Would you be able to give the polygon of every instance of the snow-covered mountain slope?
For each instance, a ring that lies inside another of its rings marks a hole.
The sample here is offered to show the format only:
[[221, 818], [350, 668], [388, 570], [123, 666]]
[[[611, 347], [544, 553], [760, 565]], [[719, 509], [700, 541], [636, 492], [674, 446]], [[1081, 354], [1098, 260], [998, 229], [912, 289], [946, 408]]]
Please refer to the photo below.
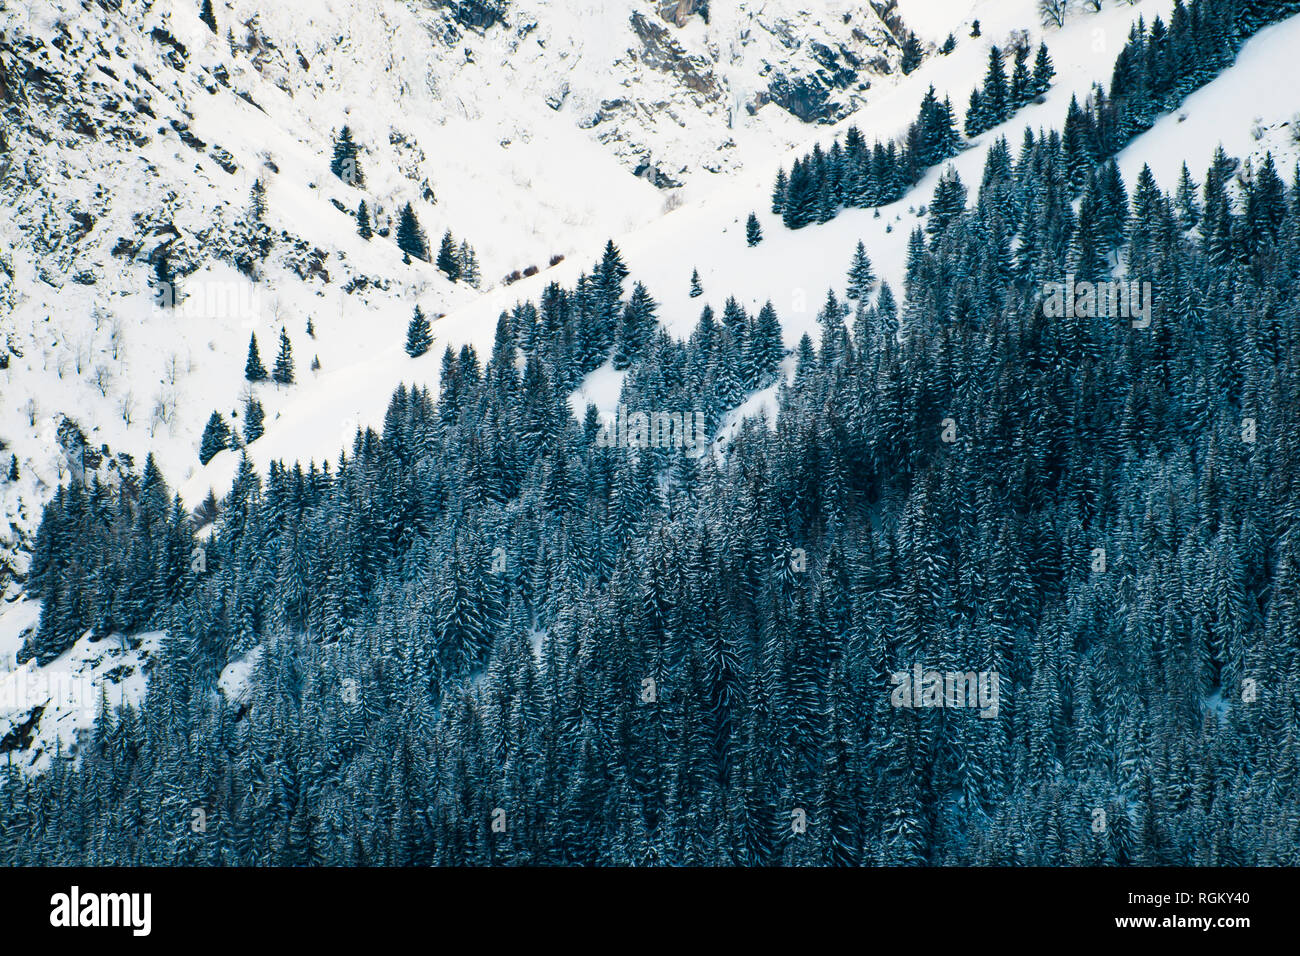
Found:
[[[292, 389], [258, 388], [269, 421], [328, 395], [370, 392], [358, 375], [400, 337], [416, 300], [435, 316], [467, 306], [479, 293], [421, 261], [404, 264], [393, 243], [398, 211], [409, 201], [434, 249], [447, 229], [475, 248], [486, 286], [644, 226], [754, 163], [765, 169], [773, 156], [806, 136], [806, 124], [845, 116], [898, 77], [900, 25], [890, 2], [756, 0], [710, 7], [702, 0], [523, 0], [323, 1], [310, 7], [245, 0], [215, 3], [215, 31], [200, 18], [200, 0], [43, 0], [0, 8], [0, 389], [0, 454], [17, 456], [20, 478], [0, 485], [0, 556], [10, 561], [67, 464], [55, 436], [63, 415], [75, 417], [92, 446], [141, 458], [151, 451], [173, 483], [194, 477], [200, 432], [214, 408], [228, 416], [242, 408], [243, 364], [250, 333], [257, 334], [268, 366], [283, 326], [295, 348], [299, 384]], [[253, 183], [264, 184], [271, 250], [254, 268], [256, 283], [237, 268]], [[365, 183], [350, 186], [329, 172], [333, 135], [346, 124], [354, 133]], [[180, 280], [177, 309], [156, 304], [152, 266], [163, 253]], [[334, 448], [367, 404], [344, 407], [321, 447]], [[360, 238], [355, 215], [363, 200], [377, 235]]]
[[[660, 4], [617, 1], [585, 11], [533, 3], [538, 24], [528, 29], [524, 3], [512, 5], [506, 23], [478, 31], [457, 25], [452, 8], [384, 5], [363, 15], [326, 1], [310, 30], [274, 10], [261, 11], [252, 27], [218, 4], [219, 40], [186, 4], [127, 5], [117, 27], [94, 41], [88, 23], [113, 20], [101, 7], [67, 7], [67, 23], [26, 10], [26, 42], [7, 24], [0, 66], [6, 141], [0, 280], [11, 352], [1, 376], [0, 434], [21, 461], [21, 477], [0, 487], [11, 539], [38, 519], [40, 504], [69, 466], [58, 440], [58, 416], [75, 416], [95, 448], [154, 454], [189, 506], [228, 488], [238, 454], [228, 450], [199, 466], [198, 437], [208, 413], [242, 407], [244, 350], [253, 331], [269, 366], [281, 324], [292, 338], [299, 373], [295, 385], [255, 387], [268, 415], [265, 434], [246, 449], [252, 462], [334, 459], [359, 426], [379, 426], [392, 391], [402, 381], [437, 386], [440, 354], [466, 342], [488, 354], [498, 314], [555, 281], [570, 285], [613, 235], [632, 274], [661, 303], [660, 318], [675, 335], [688, 335], [704, 304], [774, 302], [789, 346], [811, 330], [828, 287], [841, 292], [853, 247], [863, 240], [879, 273], [900, 290], [907, 239], [941, 172], [933, 169], [902, 201], [876, 211], [848, 209], [829, 222], [790, 232], [767, 209], [775, 170], [854, 123], [870, 137], [890, 138], [909, 125], [929, 85], [961, 105], [982, 76], [989, 49], [1022, 28], [1048, 44], [1058, 74], [1048, 95], [976, 141], [951, 163], [970, 187], [979, 182], [987, 146], [1004, 133], [1016, 144], [1025, 125], [1059, 128], [1070, 98], [1106, 79], [1135, 19], [1167, 15], [1173, 0], [1106, 1], [1099, 13], [1076, 11], [1062, 28], [1039, 28], [1036, 0], [902, 0], [902, 16], [932, 46], [954, 33], [958, 47], [903, 78], [874, 78], [872, 91], [836, 91], [856, 112], [834, 125], [806, 126], [773, 103], [723, 114], [678, 68], [662, 69], [606, 37], [638, 13], [713, 64], [713, 75], [742, 106], [763, 99], [765, 43], [780, 31], [752, 27], [737, 59], [708, 52], [721, 36], [745, 36], [734, 13], [663, 18]], [[1231, 154], [1254, 162], [1270, 151], [1283, 171], [1297, 160], [1300, 17], [1264, 30], [1244, 46], [1235, 65], [1130, 145], [1118, 159], [1130, 186], [1144, 162], [1169, 189], [1184, 160], [1199, 178], [1219, 142]], [[408, 200], [434, 243], [446, 227], [475, 244], [487, 277], [482, 291], [449, 282], [428, 263], [403, 264], [390, 238], [360, 239], [350, 214], [363, 197], [385, 226]], [[265, 180], [275, 245], [256, 284], [207, 248], [243, 215], [253, 178]], [[166, 243], [186, 269], [179, 309], [158, 310], [149, 285], [149, 253]], [[363, 146], [364, 189], [344, 185], [328, 171], [331, 132], [345, 122]], [[14, 601], [0, 622], [0, 673], [37, 613], [32, 602]], [[406, 324], [415, 303], [437, 318], [434, 349], [416, 360], [402, 351]], [[607, 366], [591, 374], [572, 402], [613, 408], [622, 376]], [[681, 177], [680, 205], [665, 211], [665, 191], [632, 174], [648, 157], [660, 176]], [[588, 107], [616, 87], [640, 103], [588, 125]], [[797, 16], [795, 3], [739, 4], [754, 23]], [[49, 744], [66, 709], [52, 701], [26, 733]], [[79, 645], [58, 667], [98, 675], [97, 645]], [[493, 277], [533, 263], [545, 267], [552, 252], [565, 261], [507, 286]], [[170, 64], [175, 47], [150, 35], [155, 21], [187, 49], [183, 71]], [[766, 238], [748, 248], [743, 222], [756, 211]], [[755, 394], [727, 420], [762, 411], [772, 396]], [[15, 107], [9, 98], [17, 75], [34, 101]], [[31, 715], [0, 712], [0, 738]], [[545, 102], [561, 75], [571, 82], [557, 109]], [[691, 269], [699, 269], [705, 295], [688, 297]], [[230, 174], [212, 157], [218, 145], [236, 166]], [[726, 157], [715, 175], [703, 165], [705, 156]], [[84, 112], [96, 136], [76, 131]], [[257, 5], [239, 3], [239, 14], [251, 20]], [[685, 126], [662, 125], [678, 109]], [[429, 63], [431, 49], [455, 61]], [[720, 151], [715, 134], [736, 140]]]
[[[729, 295], [754, 310], [770, 299], [778, 311], [789, 347], [816, 328], [816, 315], [829, 288], [842, 294], [854, 246], [862, 239], [878, 272], [900, 292], [909, 232], [919, 223], [942, 169], [932, 169], [904, 199], [879, 211], [848, 209], [827, 223], [792, 232], [767, 210], [775, 170], [812, 147], [812, 139], [761, 164], [756, 162], [726, 186], [635, 231], [615, 237], [634, 280], [644, 282], [661, 305], [660, 319], [675, 336], [688, 336], [706, 302], [718, 311]], [[1291, 54], [1300, 40], [1300, 20], [1293, 19], [1265, 30], [1247, 43], [1234, 66], [1189, 99], [1182, 110], [1164, 118], [1119, 156], [1120, 168], [1130, 186], [1144, 163], [1150, 164], [1164, 188], [1172, 188], [1183, 159], [1200, 176], [1220, 141], [1231, 154], [1256, 162], [1271, 150], [1280, 170], [1296, 161], [1299, 65]], [[391, 392], [402, 381], [437, 386], [439, 357], [446, 344], [470, 343], [484, 355], [490, 350], [497, 315], [519, 301], [537, 297], [547, 282], [570, 283], [600, 255], [599, 241], [554, 269], [482, 295], [433, 324], [437, 342], [429, 354], [413, 361], [402, 350], [402, 336], [393, 334], [384, 348], [286, 401], [264, 439], [249, 448], [250, 459], [262, 469], [274, 458], [308, 461], [334, 457], [358, 424], [379, 427]], [[1023, 127], [1059, 128], [1072, 95], [1084, 98], [1093, 83], [1108, 81], [1115, 57], [1137, 18], [1167, 14], [1172, 4], [1166, 0], [1105, 4], [1100, 12], [1074, 17], [1062, 29], [1030, 30], [1032, 40], [1045, 39], [1056, 63], [1057, 79], [1042, 103], [1028, 106], [1005, 124], [984, 134], [950, 163], [972, 187], [980, 181], [986, 147], [1003, 134], [1018, 146]], [[897, 135], [911, 122], [929, 85], [962, 103], [982, 75], [990, 43], [1002, 43], [1015, 30], [1038, 23], [1033, 0], [991, 0], [973, 5], [954, 4], [982, 21], [982, 38], [964, 38], [952, 55], [936, 57], [845, 121], [814, 137], [825, 144], [853, 123], [869, 137]], [[237, 460], [233, 453], [222, 453], [181, 487], [187, 501], [228, 487]], [[607, 367], [594, 373], [573, 400], [576, 406], [591, 400], [608, 414], [617, 400], [620, 376]], [[744, 224], [749, 211], [757, 212], [765, 238], [756, 248], [746, 246]], [[698, 269], [705, 295], [689, 297], [689, 277]], [[1270, 93], [1260, 94], [1261, 77], [1268, 77]]]

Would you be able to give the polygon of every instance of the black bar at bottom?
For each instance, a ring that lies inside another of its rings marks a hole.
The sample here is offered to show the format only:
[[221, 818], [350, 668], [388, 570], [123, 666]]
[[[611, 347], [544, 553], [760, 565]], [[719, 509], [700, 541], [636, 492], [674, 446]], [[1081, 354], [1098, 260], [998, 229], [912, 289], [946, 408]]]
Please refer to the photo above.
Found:
[[965, 946], [1024, 932], [1042, 940], [1204, 937], [1229, 942], [1256, 931], [1283, 933], [1297, 915], [1282, 909], [1291, 901], [1296, 872], [1282, 869], [1179, 869], [557, 870], [130, 869], [0, 869], [7, 928], [19, 935], [78, 936], [84, 942], [113, 937], [127, 944], [195, 941], [213, 934], [230, 941], [342, 944], [393, 939], [396, 934], [465, 929], [490, 935], [588, 933], [596, 924], [621, 925], [635, 938], [678, 937], [689, 925], [708, 927], [710, 933], [762, 933], [774, 928], [830, 938], [847, 931], [865, 941], [876, 933], [913, 939], [918, 945]]

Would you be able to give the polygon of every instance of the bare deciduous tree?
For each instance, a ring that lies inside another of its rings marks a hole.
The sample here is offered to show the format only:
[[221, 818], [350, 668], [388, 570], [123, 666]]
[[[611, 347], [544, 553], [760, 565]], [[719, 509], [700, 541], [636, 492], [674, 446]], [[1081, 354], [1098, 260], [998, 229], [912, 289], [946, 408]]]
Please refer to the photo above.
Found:
[[165, 422], [168, 412], [162, 398], [156, 399], [151, 413], [149, 427], [149, 433], [151, 438], [155, 437], [159, 425]]
[[101, 363], [96, 365], [93, 371], [91, 382], [102, 397], [106, 397], [112, 382], [112, 374], [107, 365]]
[[110, 323], [109, 340], [110, 354], [114, 361], [119, 361], [124, 348], [124, 332], [121, 319], [115, 315]]
[[170, 428], [174, 427], [175, 416], [180, 399], [180, 395], [174, 387], [163, 387], [156, 395], [150, 421], [150, 434], [152, 438], [155, 434], [159, 425], [165, 424]]
[[91, 345], [87, 339], [83, 337], [77, 340], [72, 346], [74, 367], [77, 375], [81, 375], [89, 364], [92, 351]]
[[1045, 24], [1052, 23], [1059, 27], [1063, 26], [1068, 12], [1068, 0], [1039, 0], [1039, 10]]
[[168, 357], [164, 365], [164, 377], [167, 384], [175, 386], [179, 380], [182, 374], [182, 367], [180, 357], [173, 351]]

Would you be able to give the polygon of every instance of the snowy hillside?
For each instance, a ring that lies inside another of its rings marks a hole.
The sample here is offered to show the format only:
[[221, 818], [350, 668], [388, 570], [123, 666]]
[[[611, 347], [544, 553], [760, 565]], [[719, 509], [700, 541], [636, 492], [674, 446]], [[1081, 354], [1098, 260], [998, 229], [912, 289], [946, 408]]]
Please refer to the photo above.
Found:
[[14, 657], [24, 637], [36, 626], [39, 606], [36, 602], [19, 601], [0, 607], [0, 755], [26, 770], [47, 770], [55, 756], [75, 754], [78, 733], [91, 727], [104, 706], [139, 705], [145, 693], [150, 656], [157, 652], [163, 635], [156, 631], [126, 637], [119, 635], [96, 642], [85, 636], [56, 660], [40, 667], [29, 661], [16, 667]]
[[[61, 416], [72, 415], [93, 447], [141, 458], [151, 451], [173, 482], [193, 477], [200, 432], [214, 408], [229, 416], [241, 409], [242, 369], [250, 332], [271, 360], [281, 326], [293, 341], [299, 372], [295, 389], [261, 389], [268, 420], [286, 423], [327, 396], [354, 396], [324, 411], [336, 421], [318, 447], [332, 451], [370, 407], [365, 365], [399, 339], [414, 302], [436, 316], [467, 306], [479, 290], [450, 282], [429, 263], [404, 264], [393, 243], [400, 208], [410, 202], [434, 251], [446, 230], [475, 249], [485, 288], [649, 223], [806, 136], [805, 125], [844, 116], [896, 80], [899, 23], [885, 4], [819, 3], [814, 13], [785, 0], [731, 5], [635, 0], [584, 3], [319, 3], [305, 19], [295, 8], [243, 0], [215, 5], [215, 32], [190, 0], [89, 4], [63, 2], [8, 5], [0, 15], [0, 192], [7, 213], [0, 225], [0, 303], [5, 365], [0, 437], [22, 476], [0, 488], [0, 551], [9, 561], [62, 472], [63, 456], [55, 439]], [[237, 268], [254, 182], [263, 184], [271, 251], [250, 270]], [[364, 183], [349, 185], [329, 172], [333, 136], [346, 124], [357, 142]], [[179, 281], [177, 308], [158, 309], [152, 279], [163, 255]], [[363, 200], [376, 235], [361, 239], [355, 217]]]
[[[829, 288], [842, 292], [855, 244], [863, 240], [879, 273], [900, 290], [908, 238], [942, 171], [933, 169], [905, 199], [878, 211], [847, 210], [831, 222], [791, 233], [767, 208], [774, 171], [811, 147], [812, 139], [752, 165], [728, 184], [642, 228], [614, 236], [635, 279], [644, 282], [661, 304], [660, 319], [675, 336], [688, 335], [705, 303], [718, 310], [731, 295], [752, 311], [770, 299], [780, 315], [788, 347], [816, 329], [816, 314]], [[442, 347], [471, 343], [482, 356], [490, 352], [496, 316], [521, 300], [535, 299], [552, 280], [569, 285], [599, 256], [601, 239], [536, 277], [489, 291], [435, 322], [436, 346], [428, 355], [412, 361], [402, 350], [402, 335], [395, 331], [373, 355], [285, 403], [279, 421], [267, 426], [267, 441], [248, 450], [259, 468], [274, 459], [318, 461], [334, 456], [358, 426], [379, 426], [392, 389], [403, 381], [436, 385]], [[1300, 40], [1300, 22], [1292, 19], [1262, 32], [1247, 44], [1236, 65], [1119, 156], [1125, 180], [1131, 184], [1144, 163], [1149, 163], [1163, 186], [1172, 189], [1184, 158], [1192, 169], [1204, 169], [1219, 142], [1233, 155], [1257, 161], [1271, 150], [1280, 169], [1289, 169], [1300, 152], [1295, 133], [1300, 106], [1292, 92], [1300, 81], [1300, 66], [1290, 52]], [[968, 184], [980, 182], [986, 146], [1002, 134], [1017, 143], [1024, 127], [1058, 127], [1072, 96], [1083, 98], [1093, 83], [1108, 79], [1115, 56], [1136, 20], [1168, 12], [1166, 0], [1146, 0], [1137, 4], [1115, 4], [1041, 32], [1057, 65], [1057, 81], [1042, 103], [1027, 107], [1009, 122], [984, 134], [951, 163]], [[911, 122], [929, 85], [962, 103], [981, 71], [990, 44], [1035, 21], [1035, 2], [996, 2], [952, 5], [981, 19], [984, 39], [965, 39], [952, 55], [934, 58], [841, 124], [818, 132], [816, 139], [826, 143], [852, 123], [874, 136], [896, 136]], [[223, 453], [181, 487], [187, 502], [228, 486], [237, 459]], [[610, 370], [596, 374], [574, 403], [593, 401], [608, 414], [616, 403], [620, 378]], [[766, 238], [758, 247], [746, 247], [743, 224], [750, 211], [758, 214]], [[1266, 97], [1250, 93], [1264, 75], [1279, 78]], [[689, 296], [689, 277], [698, 267], [705, 296]], [[1249, 113], [1230, 105], [1246, 97], [1257, 106]], [[408, 316], [399, 312], [393, 319], [394, 328]]]
[[[845, 116], [897, 80], [900, 23], [885, 4], [764, 2], [730, 5], [642, 0], [583, 3], [320, 3], [306, 19], [295, 8], [242, 0], [214, 5], [215, 30], [189, 0], [86, 4], [66, 0], [0, 9], [0, 391], [0, 472], [17, 474], [0, 482], [0, 592], [15, 604], [3, 619], [5, 672], [36, 618], [33, 604], [19, 600], [28, 542], [46, 500], [90, 456], [101, 479], [152, 454], [171, 483], [219, 481], [227, 454], [200, 470], [200, 433], [215, 409], [239, 432], [245, 400], [256, 395], [270, 424], [292, 435], [306, 416], [311, 455], [333, 456], [370, 415], [396, 368], [368, 386], [376, 359], [383, 367], [416, 302], [434, 317], [463, 308], [511, 274], [593, 247], [651, 222], [805, 138], [806, 125]], [[482, 275], [478, 288], [451, 282], [431, 263], [405, 261], [394, 243], [399, 210], [410, 202], [433, 250], [448, 229], [475, 249]], [[296, 353], [296, 384], [250, 386], [242, 374], [250, 334], [270, 366], [283, 327]], [[356, 142], [363, 181], [351, 185], [331, 172], [332, 143], [346, 124]], [[54, 700], [35, 729], [46, 755], [66, 708]], [[160, 258], [175, 277], [175, 306], [160, 308], [156, 281]], [[87, 677], [98, 664], [83, 653], [49, 665]], [[362, 238], [356, 216], [363, 201], [375, 234]], [[250, 213], [254, 183], [264, 188], [265, 213]], [[260, 235], [267, 251], [249, 258], [244, 243]]]
[[[897, 137], [913, 119], [929, 86], [963, 105], [994, 43], [1005, 46], [1015, 30], [1048, 44], [1057, 78], [1044, 98], [975, 140], [952, 163], [967, 184], [979, 183], [987, 146], [1002, 134], [1016, 143], [1024, 127], [1058, 127], [1071, 98], [1106, 80], [1135, 21], [1169, 13], [1170, 1], [1106, 2], [1098, 12], [1078, 10], [1062, 27], [1041, 27], [1036, 0], [902, 0], [900, 18], [924, 40], [928, 56], [916, 71], [901, 76], [899, 21], [865, 4], [776, 2], [511, 2], [498, 19], [480, 5], [446, 3], [316, 4], [307, 22], [291, 9], [244, 0], [217, 5], [215, 34], [189, 1], [87, 5], [67, 1], [6, 10], [0, 42], [0, 183], [6, 215], [0, 223], [0, 334], [4, 334], [0, 434], [19, 477], [0, 483], [0, 553], [21, 575], [24, 543], [47, 500], [72, 467], [59, 422], [75, 418], [90, 450], [107, 449], [100, 474], [108, 478], [114, 455], [153, 456], [189, 507], [228, 490], [241, 451], [226, 449], [201, 466], [197, 456], [204, 423], [215, 409], [237, 432], [247, 396], [266, 407], [265, 433], [246, 448], [250, 462], [335, 460], [359, 427], [380, 425], [394, 387], [408, 381], [437, 388], [442, 349], [465, 344], [490, 354], [497, 315], [555, 282], [571, 286], [613, 236], [632, 274], [660, 303], [660, 320], [675, 336], [688, 336], [706, 302], [718, 311], [730, 295], [752, 310], [772, 301], [788, 347], [812, 331], [828, 288], [841, 292], [854, 246], [864, 241], [879, 274], [900, 289], [907, 241], [942, 171], [933, 168], [903, 200], [875, 211], [848, 209], [831, 221], [791, 233], [767, 206], [776, 169], [854, 124], [871, 137]], [[1130, 185], [1145, 163], [1171, 189], [1183, 162], [1199, 172], [1221, 142], [1229, 154], [1257, 163], [1267, 151], [1285, 171], [1297, 158], [1300, 17], [1251, 38], [1233, 66], [1121, 153], [1118, 165]], [[474, 247], [484, 275], [479, 287], [449, 280], [430, 262], [404, 261], [394, 241], [400, 208], [410, 202], [433, 249], [447, 230]], [[124, 696], [138, 698], [152, 636], [112, 653], [82, 641], [49, 667], [96, 680], [113, 672]], [[3, 577], [11, 604], [0, 618], [0, 669], [10, 683], [28, 678], [12, 657], [39, 612]], [[293, 344], [295, 383], [249, 385], [242, 372], [250, 333], [270, 365], [282, 327]], [[250, 270], [237, 265], [254, 182], [264, 185], [270, 252]], [[72, 709], [51, 692], [43, 715], [22, 730], [34, 762], [52, 750]], [[609, 365], [591, 374], [570, 402], [612, 412], [623, 376]], [[345, 124], [359, 145], [364, 184], [350, 185], [330, 172], [332, 140]], [[434, 348], [413, 360], [402, 347], [414, 305], [433, 317]], [[179, 302], [159, 309], [152, 280], [161, 254], [176, 272]], [[728, 426], [771, 405], [771, 388], [729, 414]], [[376, 234], [363, 239], [354, 216], [364, 199]], [[748, 247], [744, 220], [756, 212], [765, 240]], [[0, 736], [18, 734], [17, 709], [5, 716], [0, 696]], [[501, 277], [533, 265], [539, 273], [506, 284]], [[704, 295], [689, 296], [689, 276], [698, 268]], [[956, 48], [936, 53], [950, 33]]]
[[377, 0], [268, 5], [262, 0], [45, 0], [0, 12], [0, 866], [1257, 867], [1300, 864], [1297, 683], [1300, 659], [1300, 0]]

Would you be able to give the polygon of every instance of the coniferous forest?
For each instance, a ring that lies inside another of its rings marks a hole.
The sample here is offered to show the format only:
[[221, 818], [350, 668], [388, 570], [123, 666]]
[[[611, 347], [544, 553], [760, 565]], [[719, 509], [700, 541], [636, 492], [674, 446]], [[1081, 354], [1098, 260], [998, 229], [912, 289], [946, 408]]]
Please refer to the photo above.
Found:
[[[1159, 16], [1149, 26], [1138, 18], [1114, 64], [1108, 89], [1096, 83], [1083, 106], [1073, 98], [1061, 131], [1069, 182], [1077, 192], [1091, 167], [1111, 157], [1232, 63], [1242, 44], [1260, 29], [1300, 10], [1292, 0], [1176, 0], [1167, 25]], [[916, 119], [900, 139], [870, 144], [855, 125], [825, 151], [818, 144], [787, 171], [779, 170], [771, 195], [771, 209], [792, 229], [833, 219], [843, 208], [876, 208], [902, 199], [927, 170], [968, 147], [957, 130], [957, 115], [950, 100], [939, 101], [932, 86], [921, 103]], [[993, 46], [981, 87], [972, 90], [962, 129], [972, 138], [1012, 118], [1019, 108], [1038, 99], [1050, 86], [1056, 70], [1045, 45], [1039, 45], [1031, 66], [1028, 44], [1005, 52]]]
[[[491, 355], [446, 349], [439, 394], [415, 385], [393, 393], [381, 431], [362, 429], [335, 462], [276, 465], [263, 477], [244, 459], [229, 494], [195, 513], [150, 461], [118, 485], [67, 483], [46, 507], [27, 582], [44, 611], [24, 658], [51, 661], [81, 635], [166, 631], [141, 707], [104, 708], [77, 756], [37, 776], [0, 769], [0, 860], [6, 864], [360, 865], [1300, 865], [1300, 171], [1220, 154], [1180, 188], [1144, 171], [1126, 183], [1112, 157], [1123, 138], [1199, 81], [1167, 70], [1159, 45], [1209, 23], [1239, 39], [1287, 5], [1207, 0], [1181, 8], [1186, 21], [1121, 56], [1123, 90], [1073, 109], [1066, 127], [993, 143], [979, 183], [941, 177], [927, 226], [911, 234], [904, 288], [877, 281], [864, 254], [819, 308], [819, 332], [786, 353], [777, 308], [704, 307], [690, 337], [676, 341], [660, 328], [654, 289], [635, 282], [614, 242], [571, 289], [553, 284], [500, 316]], [[710, 435], [750, 391], [779, 383], [776, 421], [747, 420], [717, 455], [609, 445], [594, 407], [576, 418], [568, 398], [584, 375], [610, 361], [626, 370], [623, 405], [704, 414]], [[999, 675], [996, 712], [896, 705], [896, 675], [916, 667]], [[1115, 277], [1150, 286], [1149, 324], [1082, 309], [1049, 315], [1045, 286]], [[261, 647], [245, 696], [233, 701], [216, 688], [223, 667]]]

